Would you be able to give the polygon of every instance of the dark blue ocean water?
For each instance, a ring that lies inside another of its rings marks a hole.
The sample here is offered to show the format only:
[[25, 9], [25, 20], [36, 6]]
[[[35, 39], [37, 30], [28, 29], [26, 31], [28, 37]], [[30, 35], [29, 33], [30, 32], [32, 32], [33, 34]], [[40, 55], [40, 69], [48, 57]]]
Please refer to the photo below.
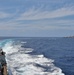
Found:
[[1, 40], [8, 39], [14, 39], [15, 41], [19, 40], [20, 41], [27, 42], [25, 45], [24, 43], [22, 47], [26, 48], [30, 48], [35, 49], [31, 52], [29, 52], [29, 54], [34, 55], [41, 55], [41, 54], [45, 56], [46, 58], [53, 59], [54, 60], [54, 64], [58, 67], [62, 69], [63, 73], [66, 75], [74, 75], [74, 38], [67, 38], [59, 37], [61, 38], [57, 37], [58, 38], [52, 37], [42, 37], [44, 38], [40, 37], [34, 37], [36, 38], [32, 37], [28, 37], [24, 38], [0, 38]]

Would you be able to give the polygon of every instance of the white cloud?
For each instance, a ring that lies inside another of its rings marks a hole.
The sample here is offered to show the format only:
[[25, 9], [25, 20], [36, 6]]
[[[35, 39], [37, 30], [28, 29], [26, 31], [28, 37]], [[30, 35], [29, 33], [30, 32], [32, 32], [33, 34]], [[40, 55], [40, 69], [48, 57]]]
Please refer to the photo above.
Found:
[[2, 12], [0, 12], [0, 19], [9, 17], [10, 15], [10, 14]]
[[[31, 23], [28, 22], [27, 24], [24, 24], [20, 22], [16, 21], [12, 20], [14, 21], [2, 22], [0, 24], [0, 30], [11, 30], [15, 31], [13, 30], [20, 31], [25, 31], [23, 32], [29, 31], [33, 31], [33, 30], [37, 31], [41, 30], [40, 31], [46, 30], [44, 31], [50, 30], [48, 31], [53, 30], [63, 29], [66, 30], [74, 30], [74, 26], [73, 23], [74, 25], [74, 20], [58, 20], [44, 21], [38, 21]], [[72, 24], [71, 25], [71, 23], [72, 23]]]
[[4, 13], [4, 11], [0, 11], [0, 19], [5, 19], [10, 18], [14, 17], [12, 18], [17, 18], [15, 17], [18, 13], [18, 11], [17, 9], [14, 13], [10, 13], [5, 11]]
[[19, 20], [36, 20], [49, 18], [53, 18], [62, 17], [70, 15], [74, 15], [74, 11], [73, 7], [62, 7], [64, 8], [60, 8], [52, 11], [41, 11], [40, 9], [34, 10], [36, 9], [31, 10], [30, 8], [30, 10], [23, 13], [22, 13], [18, 19]]

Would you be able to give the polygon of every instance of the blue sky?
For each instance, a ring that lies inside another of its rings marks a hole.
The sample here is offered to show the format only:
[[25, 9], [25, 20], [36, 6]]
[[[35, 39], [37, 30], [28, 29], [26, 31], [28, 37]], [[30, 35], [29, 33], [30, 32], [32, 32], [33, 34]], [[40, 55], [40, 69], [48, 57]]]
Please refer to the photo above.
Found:
[[23, 37], [21, 36], [26, 37], [58, 37], [69, 36], [74, 35], [74, 0], [0, 0], [0, 36], [16, 36]]

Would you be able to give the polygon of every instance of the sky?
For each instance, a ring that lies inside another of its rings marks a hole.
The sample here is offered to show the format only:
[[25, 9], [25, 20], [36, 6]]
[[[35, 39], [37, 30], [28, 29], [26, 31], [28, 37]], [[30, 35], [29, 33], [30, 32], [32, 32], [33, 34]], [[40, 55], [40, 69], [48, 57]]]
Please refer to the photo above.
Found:
[[0, 0], [0, 36], [12, 36], [17, 37], [15, 36], [22, 37], [59, 37], [70, 36], [74, 36], [74, 0]]

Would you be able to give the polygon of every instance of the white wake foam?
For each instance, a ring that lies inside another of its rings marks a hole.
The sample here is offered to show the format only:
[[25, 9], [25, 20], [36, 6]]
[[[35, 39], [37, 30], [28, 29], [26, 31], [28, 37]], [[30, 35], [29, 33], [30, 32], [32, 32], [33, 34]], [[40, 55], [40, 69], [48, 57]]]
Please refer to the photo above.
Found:
[[6, 56], [8, 65], [10, 68], [13, 74], [14, 75], [65, 75], [63, 74], [61, 69], [57, 67], [53, 64], [54, 60], [45, 58], [43, 55], [32, 55], [28, 54], [28, 52], [32, 52], [34, 50], [31, 48], [22, 48], [21, 45], [23, 44], [19, 43], [21, 44], [15, 44], [17, 45], [13, 44], [12, 40], [11, 42], [6, 43], [4, 47], [3, 46], [3, 50], [6, 52]]

